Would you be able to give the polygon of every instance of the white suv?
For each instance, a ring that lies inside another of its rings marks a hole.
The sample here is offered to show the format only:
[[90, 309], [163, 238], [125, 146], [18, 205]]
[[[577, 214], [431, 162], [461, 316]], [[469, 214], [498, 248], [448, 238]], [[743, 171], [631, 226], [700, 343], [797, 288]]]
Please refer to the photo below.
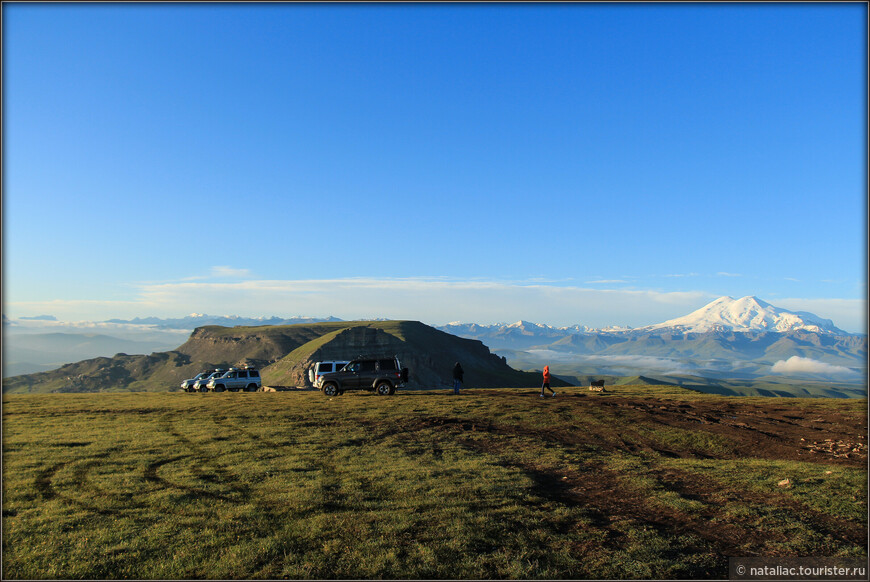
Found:
[[322, 362], [316, 362], [313, 368], [309, 369], [309, 380], [313, 385], [317, 386], [318, 382], [323, 374], [340, 371], [350, 361], [324, 361]]
[[259, 371], [255, 369], [249, 368], [239, 369], [235, 368], [231, 368], [222, 375], [210, 378], [207, 385], [208, 391], [219, 392], [226, 390], [233, 391], [257, 391], [262, 386]]

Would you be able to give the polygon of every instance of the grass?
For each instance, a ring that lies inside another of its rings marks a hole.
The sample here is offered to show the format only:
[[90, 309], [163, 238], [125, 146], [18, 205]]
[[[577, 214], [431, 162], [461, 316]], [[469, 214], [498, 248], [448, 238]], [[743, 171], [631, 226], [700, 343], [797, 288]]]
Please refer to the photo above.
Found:
[[[235, 579], [413, 578], [418, 579], [726, 578], [728, 555], [866, 555], [866, 469], [840, 464], [742, 456], [728, 436], [662, 425], [641, 412], [604, 405], [642, 396], [673, 402], [724, 399], [675, 389], [628, 386], [599, 398], [579, 389], [560, 390], [558, 399], [539, 399], [536, 390], [470, 390], [457, 398], [442, 392], [402, 392], [387, 398], [363, 392], [329, 399], [318, 393], [116, 394], [6, 395], [3, 412], [3, 579]], [[754, 399], [760, 406], [792, 406], [806, 415], [830, 411], [861, 418], [861, 407], [832, 407], [829, 403]], [[701, 451], [718, 458], [675, 457], [656, 453], [656, 446], [672, 451]], [[776, 486], [785, 475], [795, 482], [789, 489]]]

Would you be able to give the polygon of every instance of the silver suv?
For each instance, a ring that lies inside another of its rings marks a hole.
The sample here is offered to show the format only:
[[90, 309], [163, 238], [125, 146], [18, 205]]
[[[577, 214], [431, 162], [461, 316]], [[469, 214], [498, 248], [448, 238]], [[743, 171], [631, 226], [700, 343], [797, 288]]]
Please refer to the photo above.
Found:
[[210, 379], [219, 377], [226, 373], [227, 369], [218, 368], [210, 372], [204, 377], [194, 382], [193, 387], [193, 391], [200, 392], [207, 392], [207, 384]]
[[205, 371], [198, 374], [194, 377], [183, 381], [180, 386], [182, 390], [186, 392], [190, 392], [195, 391], [195, 386], [198, 381], [208, 378], [212, 371]]
[[238, 368], [231, 368], [223, 374], [219, 376], [213, 377], [207, 382], [207, 389], [214, 392], [231, 391], [258, 391], [262, 386], [259, 371], [252, 368], [236, 369]]

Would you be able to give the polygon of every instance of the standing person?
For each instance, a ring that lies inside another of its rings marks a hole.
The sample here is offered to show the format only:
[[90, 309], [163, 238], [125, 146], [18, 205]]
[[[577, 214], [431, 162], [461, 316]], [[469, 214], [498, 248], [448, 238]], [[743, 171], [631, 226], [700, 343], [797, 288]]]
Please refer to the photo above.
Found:
[[543, 382], [540, 397], [544, 398], [545, 394], [545, 389], [550, 390], [553, 397], [557, 394], [552, 390], [550, 386], [550, 380], [551, 376], [549, 370], [549, 365], [545, 365], [543, 372]]
[[454, 394], [459, 394], [463, 381], [463, 376], [464, 372], [459, 362], [456, 363], [453, 369], [454, 389]]

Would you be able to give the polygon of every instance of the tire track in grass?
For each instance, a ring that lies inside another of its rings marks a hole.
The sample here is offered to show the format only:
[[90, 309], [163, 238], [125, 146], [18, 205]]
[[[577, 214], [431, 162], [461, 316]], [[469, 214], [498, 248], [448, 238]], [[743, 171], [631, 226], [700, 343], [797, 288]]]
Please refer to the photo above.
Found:
[[623, 485], [619, 476], [596, 464], [591, 463], [570, 471], [553, 469], [503, 457], [504, 448], [497, 443], [478, 440], [460, 439], [459, 443], [473, 451], [496, 456], [501, 464], [520, 470], [530, 478], [533, 484], [532, 493], [539, 497], [566, 507], [581, 509], [585, 518], [603, 534], [602, 546], [610, 550], [624, 550], [623, 533], [614, 528], [617, 523], [626, 520], [651, 528], [664, 539], [673, 540], [685, 534], [690, 534], [703, 543], [709, 544], [709, 548], [695, 547], [701, 554], [710, 548], [719, 555], [719, 568], [726, 567], [725, 557], [731, 555], [746, 555], [739, 545], [731, 541], [730, 537], [711, 525], [706, 519], [699, 519], [673, 509], [650, 504], [648, 497]]
[[83, 461], [81, 465], [74, 468], [72, 488], [78, 491], [92, 492], [94, 488], [87, 485], [87, 475], [93, 467], [99, 464], [101, 459], [109, 454], [103, 454], [90, 458], [76, 459], [55, 464], [39, 473], [34, 481], [34, 485], [44, 502], [58, 499], [67, 504], [79, 507], [88, 511], [102, 515], [117, 516], [123, 513], [124, 509], [104, 508], [60, 492], [55, 485], [56, 474], [62, 469]]
[[[340, 494], [341, 484], [337, 476], [336, 465], [332, 460], [333, 456], [332, 450], [325, 455], [308, 460], [312, 471], [319, 471], [325, 477], [319, 489], [324, 502], [319, 505], [298, 509], [288, 502], [277, 504], [272, 500], [264, 499], [251, 495], [248, 501], [253, 504], [263, 521], [276, 528], [262, 533], [264, 538], [275, 534], [280, 524], [289, 519], [302, 520], [326, 512], [347, 511]], [[310, 550], [307, 540], [302, 538], [284, 538], [279, 552], [275, 550], [252, 558], [248, 567], [249, 572], [256, 573], [268, 568], [278, 561], [286, 561], [288, 547], [294, 555], [301, 555]], [[272, 451], [290, 446], [287, 442], [279, 442], [255, 433], [240, 425], [229, 420], [223, 415], [213, 414], [212, 419], [217, 426], [224, 429], [224, 434], [241, 434], [259, 449]], [[279, 515], [275, 509], [279, 506], [291, 508], [292, 515]], [[305, 426], [321, 426], [323, 425], [303, 420]], [[297, 427], [303, 423], [294, 423]]]
[[[325, 513], [339, 513], [356, 510], [347, 501], [341, 482], [339, 466], [334, 457], [333, 446], [324, 453], [315, 456], [305, 455], [310, 471], [319, 472], [320, 478], [317, 485], [320, 501], [308, 507], [293, 510], [296, 518], [304, 519]], [[222, 416], [215, 415], [214, 422], [225, 429], [226, 433], [233, 433], [243, 435], [259, 449], [271, 451], [290, 446], [287, 442], [279, 442], [262, 434], [256, 433]], [[353, 479], [363, 498], [379, 498], [384, 494], [378, 484], [364, 476], [357, 476]], [[359, 446], [374, 440], [378, 436], [370, 434], [360, 438], [350, 438], [341, 444], [348, 446]], [[294, 423], [294, 427], [321, 428], [326, 424], [308, 420], [301, 420]], [[270, 508], [263, 508], [270, 515], [274, 514]]]
[[[192, 453], [157, 460], [148, 464], [144, 471], [144, 478], [148, 481], [167, 488], [174, 488], [199, 497], [205, 497], [231, 503], [240, 504], [248, 502], [251, 497], [250, 488], [243, 484], [238, 476], [228, 469], [218, 461], [217, 457], [206, 452], [203, 448], [186, 437], [174, 427], [170, 419], [171, 415], [165, 415], [160, 420], [161, 425], [167, 433], [171, 435]], [[230, 494], [219, 493], [200, 487], [196, 487], [175, 482], [159, 476], [157, 471], [162, 466], [180, 461], [186, 459], [192, 459], [191, 472], [196, 478], [208, 483], [226, 484]]]
[[[346, 509], [339, 492], [340, 488], [340, 481], [338, 477], [337, 466], [333, 459], [333, 454], [331, 450], [325, 455], [320, 455], [306, 459], [312, 471], [319, 471], [324, 478], [322, 481], [321, 492], [325, 500], [322, 507], [329, 511], [342, 511]], [[281, 443], [260, 434], [255, 433], [240, 425], [229, 420], [225, 417], [214, 415], [214, 422], [224, 428], [227, 433], [231, 432], [243, 435], [259, 449], [271, 451], [289, 446], [285, 443]], [[310, 508], [301, 512], [300, 516], [304, 517], [317, 513], [317, 508]], [[306, 425], [320, 427], [324, 425], [310, 422]], [[361, 444], [362, 440], [352, 444]]]
[[[666, 536], [689, 534], [707, 542], [720, 556], [745, 555], [749, 552], [760, 553], [776, 532], [759, 531], [755, 524], [724, 515], [722, 505], [712, 497], [721, 487], [689, 480], [676, 483], [653, 471], [644, 476], [651, 477], [662, 492], [672, 492], [680, 498], [700, 502], [703, 508], [691, 515], [661, 503], [650, 504], [648, 495], [639, 490], [626, 489], [619, 473], [592, 461], [573, 471], [556, 470], [504, 459], [504, 447], [485, 439], [487, 435], [530, 436], [542, 441], [553, 441], [563, 445], [581, 445], [580, 439], [549, 429], [532, 429], [528, 427], [498, 427], [489, 421], [464, 418], [433, 417], [419, 420], [409, 426], [386, 428], [381, 435], [393, 435], [428, 428], [460, 435], [474, 432], [482, 434], [482, 439], [473, 440], [460, 438], [459, 442], [470, 449], [495, 455], [505, 464], [523, 470], [535, 484], [534, 491], [541, 497], [570, 506], [583, 506], [596, 526], [607, 530], [614, 520], [628, 518], [650, 526]], [[739, 499], [754, 499], [758, 503], [798, 515], [801, 522], [815, 532], [860, 546], [866, 533], [864, 527], [813, 510], [797, 500], [782, 499], [778, 496], [762, 496], [737, 488], [733, 493]], [[616, 451], [637, 452], [656, 452], [664, 457], [687, 456], [674, 451], [659, 450], [643, 443], [638, 445], [619, 438], [620, 445], [604, 448]], [[691, 459], [699, 456], [689, 453]], [[640, 436], [633, 433], [628, 438]]]
[[62, 468], [69, 464], [69, 462], [63, 462], [54, 465], [44, 470], [37, 475], [34, 483], [35, 487], [45, 501], [52, 500], [58, 496], [53, 484], [53, 480], [56, 473]]

